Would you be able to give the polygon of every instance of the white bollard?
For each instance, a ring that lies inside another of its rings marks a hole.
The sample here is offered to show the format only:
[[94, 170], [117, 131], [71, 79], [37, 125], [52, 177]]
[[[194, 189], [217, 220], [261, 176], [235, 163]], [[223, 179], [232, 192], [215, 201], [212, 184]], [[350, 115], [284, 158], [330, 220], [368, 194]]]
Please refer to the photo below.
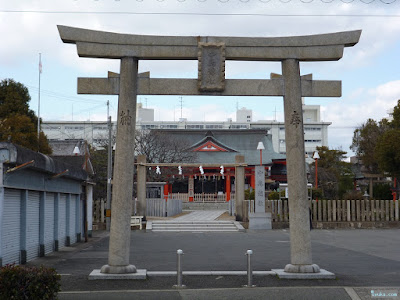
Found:
[[177, 251], [177, 285], [174, 285], [175, 288], [185, 288], [185, 285], [182, 284], [182, 262], [183, 250], [179, 249]]
[[243, 287], [254, 287], [256, 286], [252, 284], [252, 279], [253, 273], [251, 263], [251, 256], [253, 253], [253, 251], [251, 250], [246, 250], [248, 251], [244, 254], [247, 255], [247, 273], [248, 283]]

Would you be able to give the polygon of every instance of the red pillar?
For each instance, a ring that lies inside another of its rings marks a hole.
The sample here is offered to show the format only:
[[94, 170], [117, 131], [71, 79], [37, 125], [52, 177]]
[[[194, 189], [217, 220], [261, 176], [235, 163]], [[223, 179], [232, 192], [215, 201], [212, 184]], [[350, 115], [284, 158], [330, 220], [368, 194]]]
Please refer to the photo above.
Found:
[[250, 186], [254, 189], [255, 189], [255, 169], [254, 167], [254, 172], [251, 172], [250, 182]]
[[227, 175], [226, 178], [225, 185], [226, 197], [226, 201], [230, 201], [231, 191], [231, 180], [230, 175]]
[[188, 184], [188, 188], [189, 202], [193, 202], [194, 200], [194, 179], [192, 175], [190, 175], [189, 178]]
[[167, 200], [168, 199], [169, 189], [169, 184], [165, 184], [167, 185], [164, 185], [164, 199]]

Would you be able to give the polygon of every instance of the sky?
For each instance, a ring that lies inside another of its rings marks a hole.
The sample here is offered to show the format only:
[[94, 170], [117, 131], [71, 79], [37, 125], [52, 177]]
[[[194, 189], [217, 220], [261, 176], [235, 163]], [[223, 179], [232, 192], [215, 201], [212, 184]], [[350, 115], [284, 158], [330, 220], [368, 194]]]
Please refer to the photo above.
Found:
[[[61, 40], [56, 26], [61, 25], [113, 32], [149, 35], [268, 37], [319, 34], [362, 29], [360, 41], [355, 47], [345, 48], [343, 58], [333, 62], [301, 62], [301, 75], [312, 73], [315, 80], [342, 80], [342, 98], [305, 98], [305, 104], [321, 105], [321, 117], [324, 122], [333, 122], [329, 127], [329, 147], [335, 149], [340, 148], [352, 155], [350, 147], [354, 130], [369, 118], [379, 120], [388, 116], [388, 111], [395, 106], [400, 98], [400, 0], [362, 0], [347, 1], [335, 0], [120, 0], [21, 0], [10, 1], [0, 0], [0, 79], [11, 78], [24, 84], [29, 90], [31, 97], [30, 108], [38, 113], [39, 85], [39, 54], [42, 62], [42, 72], [40, 76], [40, 116], [45, 121], [56, 120], [107, 121], [107, 101], [110, 100], [110, 115], [116, 120], [118, 96], [77, 95], [77, 77], [106, 77], [108, 71], [119, 72], [119, 60], [79, 58], [74, 44], [64, 44]], [[182, 96], [182, 110], [179, 96], [139, 96], [138, 101], [146, 107], [155, 109], [155, 120], [178, 120], [181, 116], [191, 121], [224, 121], [229, 118], [236, 119], [236, 107], [245, 107], [253, 110], [253, 120], [274, 120], [283, 121], [283, 97], [216, 97]], [[139, 72], [150, 71], [153, 78], [197, 78], [197, 61], [139, 61]], [[280, 62], [236, 62], [226, 61], [226, 78], [245, 79], [268, 79], [270, 73], [281, 73]]]

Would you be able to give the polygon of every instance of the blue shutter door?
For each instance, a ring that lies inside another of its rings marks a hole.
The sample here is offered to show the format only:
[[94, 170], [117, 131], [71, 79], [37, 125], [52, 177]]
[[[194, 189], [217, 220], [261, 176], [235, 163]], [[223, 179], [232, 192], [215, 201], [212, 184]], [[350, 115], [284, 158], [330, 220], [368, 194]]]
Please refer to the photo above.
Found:
[[73, 195], [72, 193], [70, 200], [70, 214], [69, 231], [70, 241], [71, 245], [75, 243], [76, 243], [76, 211], [77, 213], [76, 204], [76, 195]]
[[44, 238], [45, 254], [47, 254], [53, 252], [54, 248], [54, 200], [55, 194], [53, 193], [46, 193], [45, 204], [45, 219], [44, 234]]
[[33, 191], [28, 191], [27, 208], [27, 218], [26, 222], [27, 226], [26, 247], [27, 253], [27, 261], [33, 260], [39, 256], [39, 202], [40, 204], [39, 197], [39, 192]]
[[1, 235], [2, 243], [3, 265], [13, 263], [20, 264], [20, 220], [21, 198], [21, 190], [7, 189], [6, 187], [4, 194], [4, 207], [3, 223], [1, 224], [2, 228], [2, 237]]
[[59, 207], [59, 221], [58, 225], [59, 231], [59, 248], [65, 247], [66, 243], [66, 209], [67, 195], [65, 194], [60, 194]]

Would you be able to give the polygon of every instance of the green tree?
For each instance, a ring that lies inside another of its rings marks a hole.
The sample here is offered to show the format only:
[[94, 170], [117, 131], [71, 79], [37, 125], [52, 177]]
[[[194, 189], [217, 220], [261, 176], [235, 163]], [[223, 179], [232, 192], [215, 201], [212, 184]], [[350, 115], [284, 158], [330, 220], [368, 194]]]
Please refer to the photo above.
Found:
[[35, 151], [39, 149], [41, 153], [49, 154], [51, 153], [51, 149], [48, 144], [47, 138], [42, 131], [37, 139], [37, 117], [33, 111], [29, 109], [29, 102], [31, 99], [27, 88], [22, 84], [10, 79], [5, 79], [0, 82], [0, 141], [10, 141], [17, 144]]
[[388, 124], [389, 129], [379, 136], [375, 148], [375, 157], [380, 171], [389, 173], [392, 177], [398, 177], [400, 174], [400, 100], [398, 100], [397, 105], [393, 108], [392, 119]]
[[379, 123], [372, 119], [368, 119], [367, 121], [354, 131], [354, 135], [353, 137], [352, 144], [350, 147], [362, 161], [363, 165], [367, 169], [369, 173], [379, 173], [379, 166], [377, 161], [376, 156], [375, 150], [378, 143], [379, 138], [389, 128], [389, 123], [386, 119], [382, 119]]
[[393, 113], [391, 114], [393, 119], [392, 120], [389, 125], [390, 125], [391, 128], [395, 128], [400, 129], [400, 100], [398, 100], [397, 104], [393, 109]]
[[378, 141], [375, 151], [378, 164], [381, 171], [389, 173], [392, 177], [398, 177], [400, 174], [400, 129], [390, 129], [381, 136]]
[[[340, 198], [349, 190], [353, 189], [353, 181], [354, 175], [351, 169], [351, 164], [344, 161], [346, 157], [347, 152], [337, 149], [330, 149], [325, 146], [317, 147], [319, 153], [320, 159], [318, 159], [318, 187], [322, 189], [322, 193], [326, 199], [335, 199]], [[313, 165], [314, 169], [311, 173], [311, 177], [315, 183], [315, 161]]]
[[97, 149], [90, 147], [90, 157], [93, 167], [95, 173], [92, 179], [96, 184], [94, 191], [94, 196], [93, 194], [94, 199], [103, 198], [107, 198], [107, 174], [108, 156], [108, 152], [107, 148]]
[[389, 200], [393, 199], [391, 188], [390, 184], [386, 183], [377, 183], [373, 185], [373, 199], [382, 200]]

